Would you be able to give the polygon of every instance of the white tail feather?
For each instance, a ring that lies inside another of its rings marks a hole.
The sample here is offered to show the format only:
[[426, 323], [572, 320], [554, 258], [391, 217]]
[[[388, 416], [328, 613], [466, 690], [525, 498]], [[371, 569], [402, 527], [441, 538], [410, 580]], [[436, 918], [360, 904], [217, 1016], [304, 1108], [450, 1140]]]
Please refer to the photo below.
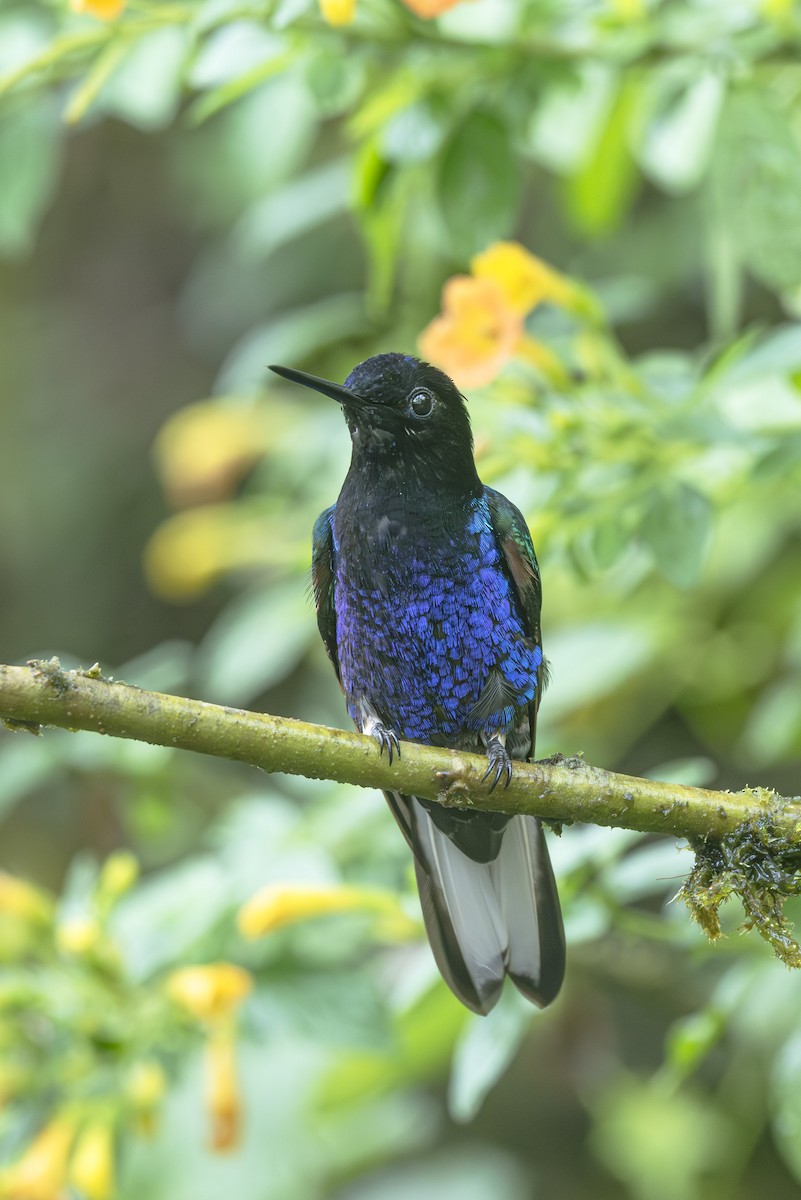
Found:
[[509, 974], [518, 988], [538, 1005], [548, 1004], [558, 991], [564, 968], [564, 940], [556, 891], [540, 823], [528, 815], [512, 817], [505, 829], [498, 854], [492, 862], [478, 862], [469, 857], [432, 820], [426, 808], [416, 798], [392, 794], [390, 801], [414, 849], [422, 908], [432, 950], [442, 974], [456, 995], [475, 1012], [489, 1013], [500, 995], [505, 974]]

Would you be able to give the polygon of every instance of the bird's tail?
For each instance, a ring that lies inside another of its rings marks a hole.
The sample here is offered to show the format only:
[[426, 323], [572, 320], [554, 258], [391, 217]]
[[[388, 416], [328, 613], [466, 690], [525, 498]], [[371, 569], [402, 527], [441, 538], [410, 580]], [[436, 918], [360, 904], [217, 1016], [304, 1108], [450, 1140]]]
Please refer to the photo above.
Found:
[[417, 798], [387, 792], [388, 801], [413, 850], [422, 909], [430, 944], [440, 972], [456, 996], [474, 1012], [487, 1014], [499, 999], [506, 974], [521, 992], [541, 1008], [550, 1003], [559, 991], [565, 968], [565, 942], [558, 896], [540, 821], [522, 814], [510, 818], [498, 837], [496, 814], [470, 813], [471, 823], [495, 817], [496, 829], [487, 842], [493, 846], [487, 861], [478, 861], [457, 846], [458, 830], [454, 836], [434, 822], [428, 810]]

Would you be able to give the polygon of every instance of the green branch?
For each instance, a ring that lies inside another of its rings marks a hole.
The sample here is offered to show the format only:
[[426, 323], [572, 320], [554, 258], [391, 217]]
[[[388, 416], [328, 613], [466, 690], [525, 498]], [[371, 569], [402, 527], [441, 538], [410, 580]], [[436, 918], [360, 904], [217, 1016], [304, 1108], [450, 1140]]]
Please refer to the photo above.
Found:
[[586, 822], [689, 838], [696, 850], [696, 863], [681, 891], [693, 916], [712, 939], [720, 935], [719, 906], [732, 894], [742, 899], [748, 926], [754, 926], [786, 964], [801, 967], [801, 948], [791, 934], [782, 907], [787, 896], [801, 894], [801, 797], [785, 798], [765, 788], [747, 788], [734, 794], [612, 773], [563, 756], [536, 763], [516, 763], [510, 786], [492, 791], [484, 780], [485, 757], [403, 742], [401, 756], [390, 764], [371, 737], [141, 689], [101, 678], [97, 666], [87, 671], [64, 671], [57, 659], [20, 666], [0, 666], [0, 719], [9, 729], [39, 733], [42, 725], [89, 731], [237, 760], [269, 772], [283, 772], [356, 785], [398, 790], [448, 805], [535, 815], [554, 822]]
[[283, 772], [356, 785], [398, 790], [449, 805], [513, 813], [531, 813], [553, 821], [580, 821], [689, 838], [723, 839], [744, 823], [770, 817], [775, 834], [791, 844], [801, 840], [801, 798], [783, 798], [764, 788], [747, 789], [733, 794], [611, 773], [574, 758], [516, 765], [510, 786], [493, 791], [482, 781], [487, 761], [482, 756], [404, 742], [401, 757], [390, 764], [371, 737], [141, 689], [100, 678], [98, 671], [64, 671], [56, 659], [23, 666], [0, 666], [0, 717], [11, 727], [37, 731], [40, 724], [85, 730], [237, 760], [269, 772]]

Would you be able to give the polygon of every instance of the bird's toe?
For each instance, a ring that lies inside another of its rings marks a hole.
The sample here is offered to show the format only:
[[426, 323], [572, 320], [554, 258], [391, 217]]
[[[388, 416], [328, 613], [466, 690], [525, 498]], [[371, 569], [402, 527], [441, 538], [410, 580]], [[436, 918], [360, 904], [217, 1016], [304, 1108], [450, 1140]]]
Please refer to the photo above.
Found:
[[492, 781], [489, 788], [491, 794], [498, 785], [503, 779], [504, 788], [508, 787], [512, 777], [512, 761], [504, 745], [499, 739], [493, 738], [487, 743], [488, 767], [482, 779], [482, 784], [492, 775]]

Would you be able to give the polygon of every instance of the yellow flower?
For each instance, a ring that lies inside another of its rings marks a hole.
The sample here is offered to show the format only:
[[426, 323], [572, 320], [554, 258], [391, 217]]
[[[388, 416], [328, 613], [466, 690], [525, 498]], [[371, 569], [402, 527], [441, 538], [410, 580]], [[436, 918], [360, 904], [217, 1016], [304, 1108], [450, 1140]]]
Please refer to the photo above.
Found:
[[167, 990], [169, 997], [197, 1019], [204, 1021], [216, 1021], [233, 1014], [238, 1006], [251, 991], [253, 986], [252, 976], [247, 970], [227, 962], [179, 968], [170, 975], [167, 981]]
[[134, 1109], [135, 1129], [144, 1136], [150, 1136], [155, 1132], [157, 1109], [167, 1089], [167, 1079], [163, 1069], [157, 1061], [144, 1059], [135, 1063], [131, 1069], [125, 1088], [125, 1094]]
[[79, 957], [89, 954], [98, 947], [102, 936], [100, 925], [95, 917], [87, 915], [66, 918], [59, 923], [56, 933], [56, 942], [59, 949], [66, 954]]
[[166, 1092], [167, 1080], [163, 1069], [157, 1061], [150, 1059], [143, 1059], [135, 1063], [131, 1069], [126, 1086], [126, 1095], [136, 1109], [150, 1109], [156, 1106], [161, 1100]]
[[243, 935], [251, 939], [263, 936], [291, 923], [329, 914], [360, 910], [394, 915], [398, 910], [397, 898], [391, 893], [382, 890], [352, 886], [281, 883], [266, 885], [244, 905], [238, 915], [238, 926]]
[[479, 387], [491, 382], [513, 355], [523, 335], [522, 314], [510, 306], [503, 289], [495, 279], [455, 276], [444, 285], [442, 301], [444, 311], [430, 323], [420, 336], [419, 343], [421, 354], [452, 377], [459, 387]]
[[237, 1073], [233, 1029], [225, 1025], [214, 1032], [206, 1044], [204, 1056], [205, 1079], [204, 1096], [211, 1121], [210, 1144], [215, 1151], [227, 1151], [238, 1145], [242, 1116], [242, 1101]]
[[171, 601], [186, 601], [202, 593], [229, 569], [263, 562], [263, 548], [259, 540], [260, 525], [246, 519], [233, 505], [207, 505], [169, 518], [156, 529], [145, 549], [144, 564], [149, 583], [156, 594]]
[[762, 0], [761, 7], [761, 11], [763, 15], [772, 21], [783, 23], [792, 16], [795, 0]]
[[457, 5], [462, 0], [402, 0], [405, 6], [417, 16], [424, 20], [433, 19]]
[[16, 1163], [0, 1175], [0, 1196], [5, 1200], [60, 1200], [66, 1181], [68, 1156], [74, 1137], [74, 1121], [60, 1116], [48, 1124], [37, 1136]]
[[101, 21], [112, 21], [119, 17], [126, 7], [126, 0], [69, 0], [69, 6], [74, 13], [90, 15]]
[[647, 16], [647, 8], [645, 0], [610, 0], [610, 7], [615, 14], [624, 22], [633, 22], [641, 19]]
[[139, 863], [135, 856], [130, 852], [122, 850], [113, 853], [107, 858], [100, 873], [99, 886], [99, 891], [103, 898], [109, 901], [114, 901], [126, 893], [137, 881], [139, 874]]
[[349, 24], [354, 20], [356, 5], [356, 0], [319, 0], [320, 11], [324, 20], [331, 26], [344, 26]]
[[5, 872], [0, 870], [0, 918], [12, 917], [33, 923], [47, 923], [52, 916], [53, 909], [52, 902], [46, 894], [28, 882]]
[[515, 312], [525, 315], [542, 302], [549, 301], [555, 304], [570, 306], [575, 290], [572, 284], [542, 260], [532, 255], [521, 245], [515, 242], [502, 241], [495, 243], [471, 260], [471, 268], [475, 278], [493, 280], [502, 290], [506, 301]]
[[86, 1127], [79, 1136], [70, 1163], [69, 1180], [82, 1194], [88, 1200], [108, 1200], [114, 1193], [115, 1177], [114, 1146], [112, 1129], [107, 1122], [97, 1122]]
[[186, 406], [170, 417], [161, 429], [154, 444], [154, 455], [159, 475], [170, 502], [177, 507], [206, 503], [227, 497], [249, 468], [262, 457], [265, 441], [265, 428], [262, 416], [255, 408], [224, 406], [211, 400]]

